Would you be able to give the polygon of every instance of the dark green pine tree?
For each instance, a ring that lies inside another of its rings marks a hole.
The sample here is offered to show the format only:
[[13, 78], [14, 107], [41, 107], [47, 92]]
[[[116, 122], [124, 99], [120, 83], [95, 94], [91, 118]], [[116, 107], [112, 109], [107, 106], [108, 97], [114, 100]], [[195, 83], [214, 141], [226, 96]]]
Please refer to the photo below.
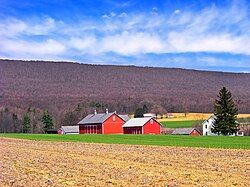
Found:
[[46, 132], [48, 130], [53, 128], [53, 121], [52, 117], [49, 113], [48, 110], [45, 110], [42, 118], [42, 121], [44, 125], [44, 131]]
[[236, 120], [237, 119], [238, 111], [237, 107], [236, 106], [233, 101], [232, 96], [229, 90], [227, 90], [224, 86], [220, 91], [218, 97], [215, 102], [214, 107], [215, 122], [212, 128], [212, 132], [214, 133], [226, 135], [232, 134], [237, 132], [238, 130], [238, 124]]
[[146, 104], [144, 104], [142, 110], [143, 108], [143, 113], [146, 114], [144, 113], [148, 113], [149, 109], [148, 111], [148, 108]]
[[17, 127], [18, 117], [16, 113], [13, 113], [12, 115], [12, 119], [14, 130], [13, 128], [14, 132], [17, 132]]
[[23, 133], [27, 133], [30, 132], [31, 125], [31, 121], [29, 116], [27, 113], [24, 115], [23, 122], [23, 128], [22, 129]]
[[144, 112], [142, 108], [137, 108], [135, 112], [134, 118], [139, 118], [143, 117]]

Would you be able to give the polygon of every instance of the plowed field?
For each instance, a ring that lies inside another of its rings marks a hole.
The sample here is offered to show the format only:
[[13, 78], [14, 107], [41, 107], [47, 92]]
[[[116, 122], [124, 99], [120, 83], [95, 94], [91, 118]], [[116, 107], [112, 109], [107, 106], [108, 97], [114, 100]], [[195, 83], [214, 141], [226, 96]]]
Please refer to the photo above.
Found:
[[201, 186], [250, 186], [250, 182], [249, 178], [250, 174], [250, 150], [242, 150], [194, 148], [147, 146], [126, 145], [81, 143], [65, 142], [54, 142], [23, 140], [4, 138], [0, 138], [0, 186], [99, 186], [192, 186], [196, 185]]

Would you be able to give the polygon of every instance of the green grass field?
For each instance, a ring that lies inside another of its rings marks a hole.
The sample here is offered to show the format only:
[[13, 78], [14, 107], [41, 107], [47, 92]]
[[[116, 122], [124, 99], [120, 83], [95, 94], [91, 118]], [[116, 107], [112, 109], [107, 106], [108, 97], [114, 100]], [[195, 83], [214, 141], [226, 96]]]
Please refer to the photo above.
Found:
[[202, 121], [194, 120], [190, 120], [188, 121], [160, 121], [160, 122], [164, 127], [171, 128], [185, 128], [192, 127], [192, 125], [196, 124]]
[[97, 143], [120, 144], [146, 145], [172, 146], [191, 147], [221, 148], [244, 149], [250, 149], [250, 137], [229, 137], [221, 136], [217, 137], [201, 136], [197, 137], [187, 136], [165, 135], [98, 135], [94, 134], [90, 135], [60, 135], [54, 134], [56, 135], [44, 134], [0, 134], [0, 138], [3, 137], [25, 139], [34, 140], [55, 141], [76, 142]]

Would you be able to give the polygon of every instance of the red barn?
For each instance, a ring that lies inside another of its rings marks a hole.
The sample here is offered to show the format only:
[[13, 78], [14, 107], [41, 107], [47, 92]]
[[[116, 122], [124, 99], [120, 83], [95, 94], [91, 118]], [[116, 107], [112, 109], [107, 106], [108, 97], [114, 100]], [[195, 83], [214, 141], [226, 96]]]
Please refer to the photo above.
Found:
[[160, 134], [161, 132], [161, 124], [154, 119], [155, 118], [149, 117], [145, 117], [147, 118], [134, 118], [127, 121], [123, 126], [123, 130], [124, 134]]
[[122, 125], [130, 118], [126, 115], [117, 115], [116, 112], [112, 113], [108, 113], [107, 109], [106, 112], [107, 113], [98, 113], [97, 115], [96, 110], [94, 114], [90, 114], [83, 119], [78, 123], [79, 127], [79, 133], [82, 134], [122, 134], [123, 132], [123, 130]]
[[201, 134], [197, 129], [193, 128], [179, 128], [175, 129], [172, 133], [172, 135], [187, 135], [196, 136], [200, 136]]

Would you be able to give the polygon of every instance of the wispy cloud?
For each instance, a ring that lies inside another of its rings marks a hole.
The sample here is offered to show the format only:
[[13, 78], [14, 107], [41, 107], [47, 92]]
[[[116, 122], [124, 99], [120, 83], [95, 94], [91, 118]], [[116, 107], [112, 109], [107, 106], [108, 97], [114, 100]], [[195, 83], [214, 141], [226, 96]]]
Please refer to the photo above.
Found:
[[[250, 28], [249, 9], [248, 4], [244, 2], [235, 1], [230, 6], [221, 8], [211, 5], [199, 11], [195, 11], [184, 9], [177, 9], [170, 13], [160, 12], [156, 6], [147, 12], [136, 13], [123, 11], [121, 12], [112, 11], [102, 15], [98, 18], [86, 18], [76, 22], [69, 22], [53, 18], [48, 16], [40, 18], [39, 17], [23, 20], [15, 18], [9, 18], [4, 20], [0, 20], [0, 38], [1, 42], [0, 55], [11, 56], [26, 56], [40, 57], [44, 55], [54, 56], [59, 59], [63, 56], [70, 59], [73, 54], [81, 59], [82, 55], [88, 56], [93, 59], [108, 59], [108, 55], [139, 58], [143, 55], [153, 54], [157, 55], [185, 53], [224, 53], [245, 55], [250, 57]], [[204, 61], [213, 61], [213, 65], [221, 61], [211, 58]], [[132, 3], [129, 1], [122, 4], [117, 4], [117, 6], [128, 6]], [[108, 3], [116, 3], [113, 1], [108, 1]]]

